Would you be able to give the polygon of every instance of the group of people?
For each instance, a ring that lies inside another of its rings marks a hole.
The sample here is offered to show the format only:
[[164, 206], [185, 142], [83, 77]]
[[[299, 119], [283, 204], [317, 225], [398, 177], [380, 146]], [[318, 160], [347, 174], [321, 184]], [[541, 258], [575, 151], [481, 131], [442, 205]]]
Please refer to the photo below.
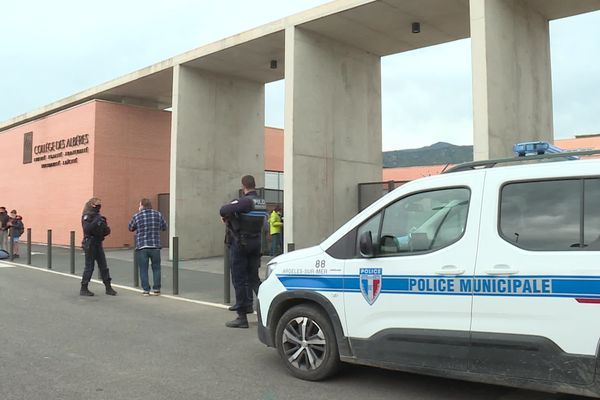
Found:
[[[258, 196], [254, 176], [246, 175], [241, 179], [243, 196], [222, 206], [220, 210], [221, 219], [227, 225], [227, 240], [236, 302], [229, 309], [237, 312], [237, 318], [225, 324], [229, 328], [248, 328], [247, 314], [253, 313], [253, 296], [258, 293], [260, 282], [259, 273], [262, 243], [262, 232], [268, 220], [272, 242], [271, 255], [278, 255], [281, 247], [282, 223], [281, 209], [277, 208], [268, 215], [265, 200]], [[140, 271], [140, 277], [144, 296], [160, 295], [161, 285], [161, 277], [160, 232], [167, 229], [166, 222], [160, 212], [152, 209], [152, 205], [149, 199], [145, 198], [140, 201], [138, 211], [132, 218], [128, 225], [128, 229], [135, 233], [135, 251]], [[97, 263], [105, 288], [105, 294], [114, 296], [118, 293], [111, 287], [111, 278], [102, 243], [111, 231], [107, 220], [101, 213], [101, 199], [94, 197], [86, 202], [82, 214], [82, 225], [84, 237], [82, 243], [82, 247], [85, 253], [85, 267], [82, 278], [80, 296], [94, 296], [88, 287], [93, 274], [94, 267]], [[150, 262], [153, 270], [153, 281], [152, 292], [149, 282], [148, 269]]]
[[[135, 254], [140, 272], [140, 278], [144, 296], [160, 295], [161, 283], [160, 231], [165, 231], [167, 227], [166, 222], [159, 211], [153, 209], [150, 199], [144, 198], [139, 203], [138, 211], [132, 218], [128, 225], [128, 229], [135, 234], [136, 249]], [[94, 197], [86, 202], [82, 215], [83, 240], [82, 245], [85, 255], [85, 266], [81, 283], [80, 296], [94, 296], [94, 293], [89, 290], [88, 286], [93, 274], [95, 264], [97, 264], [105, 287], [105, 294], [114, 296], [118, 293], [111, 286], [111, 278], [102, 243], [111, 231], [106, 218], [101, 215], [101, 199]], [[148, 270], [150, 262], [153, 272], [153, 292], [150, 293]]]
[[[13, 209], [8, 213], [5, 207], [0, 207], [0, 249], [7, 253], [12, 253], [14, 258], [19, 258], [19, 240], [24, 231], [24, 224], [21, 216], [17, 214], [17, 211]], [[11, 250], [10, 246], [11, 241], [13, 245]]]

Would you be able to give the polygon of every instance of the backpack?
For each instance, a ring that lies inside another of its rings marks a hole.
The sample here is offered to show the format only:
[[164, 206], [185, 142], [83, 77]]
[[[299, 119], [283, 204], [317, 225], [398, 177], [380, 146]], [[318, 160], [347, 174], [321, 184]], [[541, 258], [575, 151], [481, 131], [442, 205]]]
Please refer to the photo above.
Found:
[[23, 220], [18, 220], [12, 223], [15, 228], [19, 237], [23, 235], [24, 231], [24, 225], [22, 221]]

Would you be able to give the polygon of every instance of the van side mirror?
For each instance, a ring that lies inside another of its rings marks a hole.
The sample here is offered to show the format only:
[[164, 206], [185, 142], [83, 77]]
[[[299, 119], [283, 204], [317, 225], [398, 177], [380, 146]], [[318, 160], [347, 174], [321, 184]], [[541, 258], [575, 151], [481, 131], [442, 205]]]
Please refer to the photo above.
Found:
[[362, 233], [359, 239], [359, 246], [360, 252], [363, 257], [374, 257], [374, 251], [371, 231], [367, 231]]

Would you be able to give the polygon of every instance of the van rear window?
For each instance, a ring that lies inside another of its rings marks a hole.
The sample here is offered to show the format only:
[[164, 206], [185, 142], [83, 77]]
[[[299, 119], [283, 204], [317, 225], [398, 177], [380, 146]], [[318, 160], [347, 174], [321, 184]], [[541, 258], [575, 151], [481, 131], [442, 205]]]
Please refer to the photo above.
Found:
[[511, 183], [504, 186], [501, 191], [499, 231], [504, 240], [520, 248], [537, 251], [559, 251], [600, 250], [600, 179], [574, 179], [570, 180], [551, 180]]

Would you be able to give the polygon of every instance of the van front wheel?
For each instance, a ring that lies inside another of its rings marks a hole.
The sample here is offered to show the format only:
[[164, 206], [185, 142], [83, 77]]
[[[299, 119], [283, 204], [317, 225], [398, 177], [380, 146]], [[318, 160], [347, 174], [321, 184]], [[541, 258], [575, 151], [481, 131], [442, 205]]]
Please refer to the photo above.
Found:
[[333, 328], [328, 318], [322, 311], [311, 305], [300, 305], [292, 308], [283, 314], [277, 326], [276, 333], [276, 346], [281, 357], [289, 371], [295, 376], [305, 380], [316, 381], [331, 377], [338, 369], [340, 364], [338, 348]]

